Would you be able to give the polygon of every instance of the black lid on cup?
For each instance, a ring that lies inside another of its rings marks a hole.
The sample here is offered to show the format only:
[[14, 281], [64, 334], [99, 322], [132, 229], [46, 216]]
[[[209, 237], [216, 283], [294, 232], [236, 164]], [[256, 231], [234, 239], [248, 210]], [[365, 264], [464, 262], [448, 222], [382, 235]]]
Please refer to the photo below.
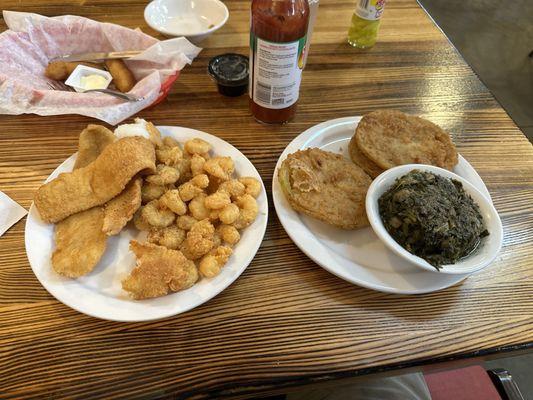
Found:
[[210, 60], [208, 67], [208, 72], [215, 80], [219, 85], [228, 86], [242, 86], [248, 84], [249, 70], [249, 61], [247, 56], [234, 53], [227, 53], [216, 56]]

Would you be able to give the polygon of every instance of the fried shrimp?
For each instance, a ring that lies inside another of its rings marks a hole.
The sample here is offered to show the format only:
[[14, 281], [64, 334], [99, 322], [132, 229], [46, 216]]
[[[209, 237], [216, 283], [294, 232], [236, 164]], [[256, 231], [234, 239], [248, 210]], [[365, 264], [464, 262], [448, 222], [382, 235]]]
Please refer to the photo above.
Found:
[[172, 189], [163, 194], [159, 200], [160, 204], [165, 207], [169, 209], [173, 212], [178, 215], [182, 215], [186, 214], [187, 210], [187, 205], [181, 198], [179, 194], [179, 190], [175, 189]]
[[171, 225], [165, 228], [155, 228], [150, 231], [147, 238], [148, 242], [160, 245], [166, 247], [170, 249], [178, 249], [185, 239], [187, 234], [185, 230], [181, 229], [175, 225]]
[[162, 163], [168, 166], [177, 167], [183, 159], [183, 152], [179, 146], [171, 147], [165, 144], [164, 137], [163, 141], [164, 145], [162, 147], [155, 149], [156, 158], [158, 163]]
[[256, 198], [258, 197], [262, 189], [261, 184], [256, 178], [250, 177], [242, 177], [237, 180], [244, 185], [246, 193]]
[[192, 155], [193, 154], [197, 154], [201, 155], [207, 153], [211, 150], [211, 145], [207, 142], [202, 139], [198, 138], [194, 138], [185, 142], [184, 147], [185, 151]]
[[176, 223], [179, 228], [184, 230], [187, 231], [191, 229], [194, 224], [198, 222], [198, 220], [193, 217], [189, 215], [185, 215], [181, 216], [178, 216]]
[[240, 234], [236, 228], [234, 227], [235, 226], [222, 224], [223, 225], [218, 226], [217, 231], [216, 231], [220, 236], [223, 241], [231, 245], [232, 246], [236, 244], [240, 239]]
[[235, 198], [244, 194], [245, 194], [246, 190], [246, 189], [245, 185], [238, 180], [234, 179], [229, 179], [231, 180], [224, 181], [219, 185], [218, 190], [227, 192], [232, 198]]
[[230, 204], [231, 202], [230, 196], [226, 191], [220, 190], [210, 195], [205, 198], [205, 206], [210, 209], [221, 209]]
[[201, 274], [205, 277], [210, 278], [215, 276], [219, 274], [221, 269], [227, 262], [232, 253], [232, 249], [226, 246], [219, 246], [212, 251], [207, 255], [202, 258], [199, 264], [199, 270]]
[[231, 157], [214, 157], [206, 161], [204, 165], [204, 170], [209, 174], [217, 178], [224, 180], [229, 180], [234, 171], [234, 163]]
[[143, 207], [141, 213], [142, 217], [147, 223], [153, 227], [159, 228], [163, 228], [169, 226], [174, 222], [175, 218], [175, 214], [167, 208], [162, 207], [158, 200], [153, 200], [147, 204]]
[[191, 166], [191, 172], [193, 177], [204, 173], [204, 165], [206, 161], [203, 157], [197, 154], [193, 154], [192, 158], [191, 159], [191, 163], [190, 168]]
[[147, 203], [153, 200], [159, 199], [166, 191], [168, 189], [164, 186], [153, 184], [154, 183], [145, 182], [142, 187], [141, 190], [142, 203]]
[[204, 219], [209, 218], [210, 214], [210, 210], [205, 206], [205, 202], [207, 197], [204, 193], [200, 193], [190, 201], [188, 206], [191, 214], [195, 219], [200, 220]]
[[152, 227], [146, 222], [142, 216], [142, 212], [141, 214], [142, 209], [140, 209], [134, 214], [133, 218], [133, 222], [135, 227], [140, 231], [149, 231]]
[[232, 203], [224, 207], [218, 214], [218, 219], [223, 223], [228, 225], [232, 224], [238, 219], [240, 214], [240, 210], [238, 206], [236, 204]]
[[180, 249], [186, 257], [191, 260], [195, 260], [200, 258], [211, 250], [214, 244], [213, 237], [215, 229], [208, 219], [197, 222], [192, 226]]
[[233, 224], [237, 229], [242, 229], [250, 225], [254, 221], [257, 216], [258, 212], [258, 206], [255, 198], [248, 194], [239, 197], [235, 202], [239, 208], [239, 215], [237, 219]]
[[146, 177], [146, 181], [155, 185], [160, 185], [160, 186], [172, 184], [176, 182], [179, 178], [179, 171], [175, 168], [168, 166], [164, 164], [158, 164], [156, 167], [156, 174]]
[[189, 181], [184, 183], [178, 187], [180, 196], [183, 201], [189, 201], [203, 192], [203, 188], [204, 190], [209, 184], [209, 179], [206, 174], [202, 174], [194, 177]]

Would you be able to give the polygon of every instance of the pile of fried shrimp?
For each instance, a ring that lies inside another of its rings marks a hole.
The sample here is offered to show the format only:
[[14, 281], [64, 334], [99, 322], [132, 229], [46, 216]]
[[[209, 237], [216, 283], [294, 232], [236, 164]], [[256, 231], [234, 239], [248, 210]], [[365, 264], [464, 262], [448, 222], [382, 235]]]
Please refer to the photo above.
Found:
[[156, 173], [145, 177], [142, 187], [142, 205], [134, 217], [134, 224], [139, 230], [148, 232], [147, 241], [153, 244], [180, 251], [189, 260], [194, 261], [201, 276], [209, 278], [216, 276], [232, 254], [232, 247], [238, 243], [241, 236], [240, 231], [250, 225], [258, 215], [258, 205], [256, 199], [262, 191], [262, 184], [253, 177], [234, 177], [234, 163], [231, 157], [211, 156], [212, 145], [198, 137], [184, 142], [183, 149], [176, 140], [170, 137], [164, 137], [156, 146]]

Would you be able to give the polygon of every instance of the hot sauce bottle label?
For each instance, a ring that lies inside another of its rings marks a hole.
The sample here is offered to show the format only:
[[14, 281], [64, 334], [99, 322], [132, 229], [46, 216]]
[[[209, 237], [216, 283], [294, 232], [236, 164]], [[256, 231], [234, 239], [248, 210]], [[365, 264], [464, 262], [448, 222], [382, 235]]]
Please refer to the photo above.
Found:
[[358, 0], [355, 12], [356, 15], [363, 19], [372, 21], [380, 19], [383, 13], [384, 8], [386, 0]]
[[275, 109], [282, 109], [291, 106], [298, 100], [299, 90], [303, 66], [304, 52], [306, 40], [305, 36], [298, 41], [281, 43], [270, 42], [259, 38], [252, 33], [250, 47], [251, 51], [250, 60], [250, 83], [249, 87], [250, 97], [257, 104], [266, 108]]

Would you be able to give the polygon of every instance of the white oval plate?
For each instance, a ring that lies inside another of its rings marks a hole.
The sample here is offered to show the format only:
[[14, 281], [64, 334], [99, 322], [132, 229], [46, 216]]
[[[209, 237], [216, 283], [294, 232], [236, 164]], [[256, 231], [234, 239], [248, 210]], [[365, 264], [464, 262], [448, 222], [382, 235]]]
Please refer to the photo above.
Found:
[[[419, 294], [432, 292], [449, 287], [465, 279], [469, 274], [458, 275], [442, 274], [436, 272], [424, 271], [401, 258], [388, 249], [376, 235], [370, 227], [353, 231], [345, 231], [294, 211], [284, 196], [277, 177], [277, 170], [288, 154], [310, 147], [315, 147], [343, 155], [349, 160], [348, 144], [361, 117], [348, 117], [327, 121], [310, 128], [295, 138], [286, 148], [279, 158], [274, 172], [272, 192], [276, 212], [286, 232], [300, 249], [315, 262], [331, 273], [351, 283], [382, 292], [401, 294]], [[482, 180], [474, 169], [463, 157], [459, 156], [459, 161], [453, 172], [469, 181], [490, 200], [490, 195]]]
[[[224, 290], [240, 276], [252, 260], [260, 246], [265, 233], [268, 217], [268, 204], [265, 190], [261, 177], [251, 162], [235, 147], [219, 138], [203, 132], [187, 128], [163, 126], [159, 128], [163, 136], [170, 136], [181, 142], [194, 137], [202, 138], [213, 145], [214, 153], [232, 157], [235, 163], [235, 169], [238, 176], [252, 176], [261, 181], [263, 189], [258, 199], [259, 214], [254, 223], [241, 232], [241, 239], [234, 249], [234, 253], [219, 275], [211, 279], [203, 278], [195, 285], [189, 289], [158, 298], [138, 301], [131, 300], [121, 286], [121, 282], [129, 273], [135, 265], [135, 256], [129, 250], [130, 239], [144, 240], [146, 235], [140, 232], [130, 223], [119, 235], [108, 238], [107, 249], [102, 259], [91, 273], [78, 279], [71, 279], [60, 276], [53, 271], [50, 260], [54, 245], [54, 225], [43, 223], [34, 205], [31, 205], [25, 228], [25, 245], [29, 261], [33, 271], [40, 282], [50, 294], [66, 305], [78, 311], [94, 317], [116, 321], [144, 321], [160, 319], [176, 315], [192, 309], [206, 302]], [[64, 162], [48, 177], [47, 182], [58, 176], [59, 173], [71, 171], [77, 155], [73, 155]]]

